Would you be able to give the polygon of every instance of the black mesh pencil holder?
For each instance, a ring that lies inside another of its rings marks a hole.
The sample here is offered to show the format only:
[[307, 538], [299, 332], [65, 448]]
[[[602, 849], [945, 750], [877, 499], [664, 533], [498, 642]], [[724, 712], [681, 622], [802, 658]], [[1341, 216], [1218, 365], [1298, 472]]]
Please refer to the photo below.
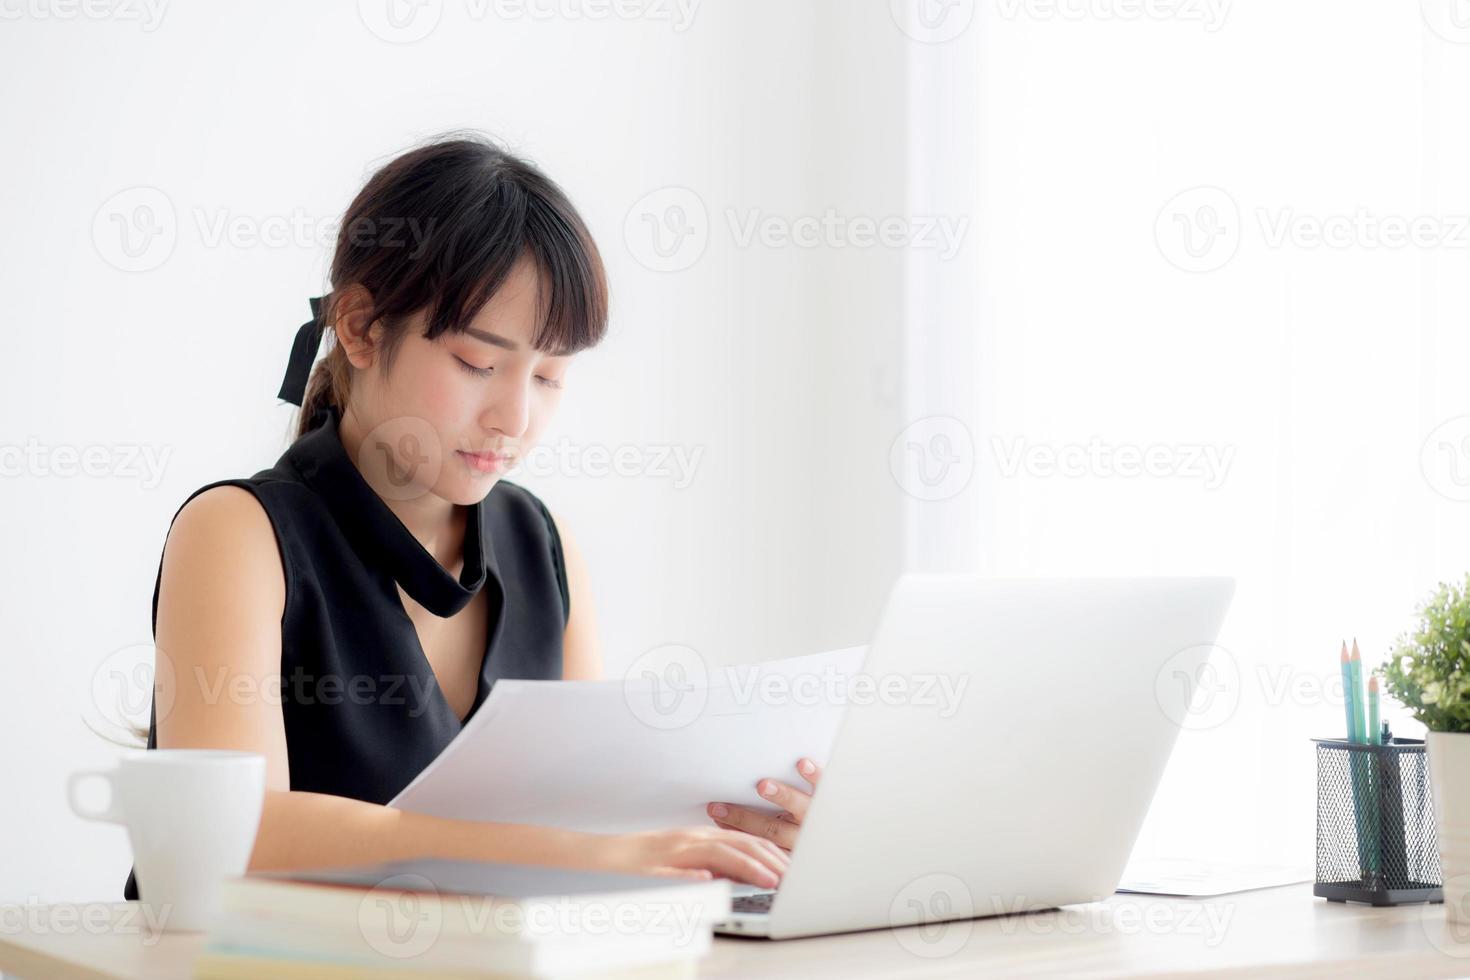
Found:
[[1317, 739], [1317, 795], [1315, 895], [1339, 902], [1354, 901], [1380, 906], [1442, 901], [1442, 882], [1424, 741], [1394, 738], [1381, 745], [1357, 744], [1342, 740]]

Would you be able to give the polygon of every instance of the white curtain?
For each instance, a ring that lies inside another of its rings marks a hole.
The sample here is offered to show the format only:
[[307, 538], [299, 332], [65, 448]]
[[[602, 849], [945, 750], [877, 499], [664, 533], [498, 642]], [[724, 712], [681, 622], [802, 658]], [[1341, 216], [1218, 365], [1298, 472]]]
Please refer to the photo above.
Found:
[[[1155, 4], [1128, 18], [1126, 4], [1017, 2], [976, 5], [979, 127], [975, 334], [942, 324], [963, 366], [933, 353], [920, 366], [939, 378], [945, 406], [968, 405], [973, 414], [975, 566], [992, 574], [1233, 574], [1239, 587], [1198, 707], [1183, 733], [1135, 854], [1311, 863], [1314, 789], [1311, 737], [1342, 734], [1339, 641], [1356, 636], [1370, 665], [1377, 664], [1433, 583], [1470, 570], [1470, 397], [1465, 381], [1470, 142], [1459, 97], [1470, 78], [1470, 35], [1434, 3]], [[941, 540], [943, 518], [916, 522], [918, 556], [940, 566], [965, 559], [970, 547]], [[973, 175], [940, 163], [954, 200], [969, 200]], [[954, 284], [939, 308], [970, 314]], [[1385, 712], [1399, 734], [1418, 728], [1395, 708]], [[944, 143], [938, 112], [927, 140]]]

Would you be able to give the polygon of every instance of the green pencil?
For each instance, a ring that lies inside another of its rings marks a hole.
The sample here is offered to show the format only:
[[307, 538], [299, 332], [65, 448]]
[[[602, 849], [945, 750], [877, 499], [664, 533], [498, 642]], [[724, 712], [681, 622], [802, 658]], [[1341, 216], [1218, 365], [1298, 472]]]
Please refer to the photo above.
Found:
[[1368, 695], [1369, 743], [1375, 745], [1383, 744], [1379, 717], [1380, 703], [1379, 686], [1376, 676], [1370, 676], [1367, 685]]
[[1363, 678], [1361, 657], [1356, 640], [1354, 639], [1349, 660], [1351, 678], [1355, 732], [1354, 740], [1362, 744], [1367, 744], [1369, 740], [1363, 690]]
[[[1344, 678], [1344, 696], [1348, 727], [1348, 740], [1356, 745], [1367, 742], [1366, 724], [1361, 689], [1361, 660], [1354, 640], [1353, 655], [1349, 655], [1346, 641], [1342, 643], [1341, 661]], [[1369, 830], [1364, 797], [1367, 778], [1367, 770], [1359, 752], [1348, 750], [1348, 765], [1353, 797], [1356, 844], [1360, 877], [1370, 872], [1372, 863], [1368, 842]]]
[[[1372, 833], [1369, 852], [1371, 871], [1382, 872], [1383, 824], [1383, 795], [1386, 791], [1383, 784], [1384, 760], [1382, 753], [1375, 752], [1370, 755], [1372, 761], [1370, 795]], [[1378, 679], [1370, 675], [1367, 682], [1369, 743], [1376, 746], [1382, 745], [1379, 711], [1380, 707]]]

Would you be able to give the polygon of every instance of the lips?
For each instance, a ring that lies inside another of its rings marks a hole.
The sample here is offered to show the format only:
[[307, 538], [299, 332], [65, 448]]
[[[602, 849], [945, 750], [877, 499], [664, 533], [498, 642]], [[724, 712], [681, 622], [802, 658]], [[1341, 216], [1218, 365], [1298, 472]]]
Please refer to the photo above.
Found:
[[512, 458], [509, 454], [488, 452], [471, 452], [461, 450], [457, 452], [471, 468], [479, 472], [485, 472], [500, 471], [508, 468]]

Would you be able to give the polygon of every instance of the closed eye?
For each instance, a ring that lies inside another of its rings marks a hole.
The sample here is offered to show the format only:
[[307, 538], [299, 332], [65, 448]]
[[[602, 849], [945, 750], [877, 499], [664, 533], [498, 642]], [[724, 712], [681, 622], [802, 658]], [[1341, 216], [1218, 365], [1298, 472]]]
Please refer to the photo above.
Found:
[[489, 376], [493, 371], [492, 367], [481, 368], [471, 364], [454, 354], [454, 358], [462, 368], [474, 376], [481, 377]]
[[[493, 367], [482, 368], [469, 363], [456, 355], [453, 355], [456, 362], [467, 372], [476, 377], [487, 377], [493, 373]], [[559, 389], [564, 386], [560, 380], [538, 375], [535, 380], [546, 388]]]

